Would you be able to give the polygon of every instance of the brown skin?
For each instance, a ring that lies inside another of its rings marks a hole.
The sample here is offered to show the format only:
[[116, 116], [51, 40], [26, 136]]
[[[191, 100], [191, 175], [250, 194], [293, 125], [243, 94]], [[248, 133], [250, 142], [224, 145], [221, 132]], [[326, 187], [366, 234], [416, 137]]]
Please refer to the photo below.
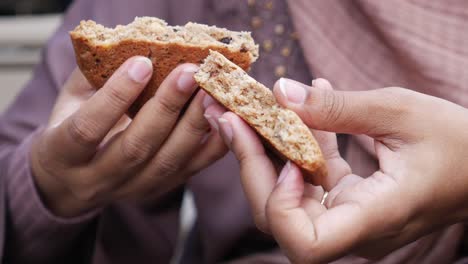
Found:
[[[74, 217], [92, 209], [105, 206], [113, 202], [124, 200], [141, 201], [152, 201], [186, 181], [189, 177], [223, 156], [228, 151], [218, 133], [210, 133], [209, 125], [203, 115], [204, 111], [203, 102], [205, 92], [196, 92], [196, 85], [193, 79], [193, 73], [198, 67], [192, 64], [184, 64], [173, 70], [162, 83], [154, 96], [142, 108], [132, 122], [125, 114], [130, 106], [139, 95], [151, 77], [153, 71], [149, 59], [142, 57], [134, 57], [125, 62], [97, 92], [90, 86], [79, 70], [75, 71], [69, 79], [57, 101], [48, 126], [36, 140], [31, 152], [32, 170], [37, 185], [47, 206], [54, 214], [64, 217]], [[179, 114], [195, 92], [196, 94], [185, 113], [179, 120]], [[131, 73], [133, 68], [141, 78], [136, 78]]]
[[354, 134], [364, 134], [374, 139], [376, 156], [379, 161], [380, 169], [368, 177], [353, 174], [349, 165], [341, 158], [336, 146], [335, 133], [322, 132], [318, 139], [324, 153], [330, 173], [322, 184], [329, 194], [323, 206], [320, 202], [323, 191], [304, 182], [300, 170], [290, 163], [284, 167], [279, 177], [257, 136], [240, 118], [216, 105], [209, 106], [206, 111], [211, 116], [219, 116], [221, 134], [240, 161], [242, 183], [252, 208], [256, 223], [260, 229], [273, 235], [293, 263], [325, 263], [351, 253], [370, 258], [379, 258], [433, 231], [468, 219], [468, 164], [466, 160], [468, 156], [468, 111], [464, 108], [444, 100], [400, 88], [388, 88], [370, 91], [354, 92], [334, 92], [329, 82], [318, 78], [311, 87], [289, 80], [283, 83], [283, 89], [276, 85], [274, 92], [279, 102], [297, 113], [309, 127], [320, 130]]

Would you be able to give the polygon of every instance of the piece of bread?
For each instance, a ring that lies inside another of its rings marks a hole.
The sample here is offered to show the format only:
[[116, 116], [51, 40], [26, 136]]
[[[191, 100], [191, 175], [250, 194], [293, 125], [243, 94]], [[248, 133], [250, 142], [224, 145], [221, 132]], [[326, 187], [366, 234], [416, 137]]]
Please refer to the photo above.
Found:
[[152, 78], [145, 89], [129, 110], [129, 115], [134, 116], [144, 104], [148, 100], [152, 97], [159, 86], [168, 74], [178, 65], [184, 63], [201, 63], [208, 54], [210, 49], [218, 51], [244, 69], [248, 69], [258, 56], [258, 46], [254, 42], [249, 32], [237, 32], [211, 26], [193, 23], [188, 23], [184, 26], [168, 26], [166, 22], [157, 18], [147, 17], [137, 17], [133, 22], [125, 26], [118, 26], [114, 29], [107, 28], [92, 21], [82, 21], [70, 34], [75, 52], [77, 64], [88, 81], [97, 89], [102, 87], [115, 70], [129, 58], [137, 55], [146, 56], [152, 60], [154, 68], [154, 73]]
[[243, 70], [216, 51], [212, 51], [201, 66], [199, 71], [195, 74], [195, 81], [209, 94], [228, 109], [241, 117], [282, 157], [292, 161], [306, 172], [304, 176], [306, 181], [312, 183], [317, 183], [318, 178], [326, 177], [327, 173], [325, 162], [318, 144], [308, 127], [302, 121], [296, 113], [279, 105], [271, 91], [263, 85], [252, 78]]

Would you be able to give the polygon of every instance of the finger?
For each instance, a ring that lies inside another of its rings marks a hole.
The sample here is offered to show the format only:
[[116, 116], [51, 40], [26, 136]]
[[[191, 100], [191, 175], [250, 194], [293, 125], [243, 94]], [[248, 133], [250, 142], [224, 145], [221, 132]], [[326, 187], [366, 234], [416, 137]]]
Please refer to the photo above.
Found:
[[153, 173], [164, 175], [170, 175], [178, 171], [183, 172], [187, 167], [187, 165], [194, 156], [195, 153], [200, 150], [210, 132], [210, 126], [204, 115], [205, 110], [202, 103], [206, 92], [199, 91], [192, 102], [184, 115], [175, 128], [173, 132], [152, 161], [153, 165], [151, 165]]
[[[111, 174], [123, 175], [151, 159], [167, 139], [177, 121], [180, 112], [192, 95], [195, 90], [196, 86], [193, 76], [194, 72], [198, 69], [196, 65], [186, 64], [178, 67], [168, 75], [158, 89], [155, 96], [146, 103], [141, 109], [130, 125], [124, 132], [121, 137], [117, 140], [108, 148], [99, 161], [97, 166], [107, 170]], [[118, 166], [112, 165], [113, 164], [118, 164]]]
[[336, 185], [328, 194], [325, 201], [325, 204], [327, 208], [331, 208], [334, 206], [336, 206], [335, 199], [342, 191], [346, 189], [350, 189], [351, 187], [352, 186], [357, 184], [363, 180], [363, 178], [354, 174], [350, 174], [343, 177]]
[[219, 120], [220, 131], [224, 140], [234, 153], [240, 164], [241, 174], [241, 182], [248, 201], [252, 211], [256, 225], [261, 231], [269, 233], [269, 229], [265, 211], [266, 204], [271, 193], [277, 181], [277, 174], [275, 168], [265, 152], [265, 150], [259, 138], [253, 130], [240, 118], [232, 112], [227, 112]]
[[[299, 248], [302, 243], [310, 243], [306, 240], [301, 241], [300, 238], [303, 238], [303, 233], [314, 234], [315, 232], [314, 227], [309, 217], [318, 215], [322, 213], [322, 209], [316, 206], [316, 200], [310, 197], [304, 202], [304, 196], [305, 184], [300, 171], [297, 166], [288, 162], [285, 168], [278, 179], [278, 182], [267, 202], [266, 209], [266, 213], [272, 234], [293, 263], [310, 263], [309, 257], [300, 257], [304, 249]], [[303, 207], [305, 202], [309, 213]]]
[[[320, 263], [332, 260], [348, 252], [354, 245], [360, 241], [360, 236], [366, 227], [366, 215], [358, 204], [352, 203], [345, 203], [325, 211], [323, 207], [317, 206], [311, 206], [307, 207], [307, 212], [303, 207], [302, 198], [304, 191], [304, 181], [299, 169], [293, 164], [288, 172], [279, 182], [272, 193], [267, 205], [267, 215], [271, 231], [275, 238], [286, 253], [293, 263]], [[342, 219], [345, 215], [346, 219]]]
[[187, 167], [187, 171], [192, 172], [196, 172], [203, 168], [204, 168], [223, 156], [227, 153], [228, 149], [223, 140], [218, 132], [219, 126], [218, 128], [217, 120], [224, 114], [226, 110], [222, 106], [218, 104], [207, 104], [206, 99], [210, 95], [205, 95], [204, 100], [205, 113], [204, 116], [207, 120], [211, 128], [211, 132], [207, 136], [207, 138], [202, 140], [201, 148], [194, 156], [189, 163]]
[[207, 167], [224, 156], [229, 150], [225, 144], [219, 133], [212, 131], [209, 135], [206, 141], [201, 147], [201, 149], [194, 154], [187, 167], [185, 170], [191, 175], [192, 175], [201, 170]]
[[[414, 225], [406, 225], [407, 218], [406, 213], [397, 203], [393, 203], [388, 197], [399, 197], [395, 194], [389, 194], [384, 190], [393, 185], [388, 182], [382, 182], [384, 178], [378, 179], [378, 184], [375, 180], [379, 172], [375, 172], [370, 178], [365, 179], [359, 176], [352, 174], [343, 178], [329, 194], [325, 202], [328, 208], [339, 207], [346, 203], [353, 203], [359, 206], [361, 210], [362, 223], [365, 227], [361, 234], [354, 244], [353, 249], [354, 254], [368, 258], [375, 259], [381, 258], [390, 252], [406, 244], [416, 237], [421, 237], [424, 233], [415, 235], [414, 229], [422, 226], [418, 224]], [[379, 193], [378, 196], [373, 195], [369, 198], [369, 191], [366, 187], [371, 187], [370, 193]], [[384, 188], [384, 189], [377, 188], [381, 183]], [[359, 204], [358, 200], [365, 201]], [[404, 230], [406, 232], [400, 233]]]
[[322, 199], [323, 198], [325, 193], [323, 188], [320, 186], [314, 186], [310, 184], [305, 183], [304, 186], [304, 191], [301, 204], [300, 207], [302, 207], [309, 217], [311, 219], [315, 218], [321, 214], [326, 211], [326, 207], [321, 203]]
[[[123, 195], [129, 194], [138, 190], [151, 196], [154, 195], [154, 190], [166, 185], [165, 190], [176, 186], [184, 182], [189, 175], [186, 171], [187, 165], [194, 155], [200, 148], [203, 144], [203, 140], [209, 132], [209, 124], [204, 116], [203, 99], [206, 93], [202, 92], [198, 92], [185, 113], [164, 143], [144, 169], [139, 177], [134, 179], [122, 189]], [[193, 89], [195, 89], [195, 82], [192, 82]], [[193, 70], [191, 74], [193, 77]]]
[[304, 192], [303, 196], [307, 198], [315, 200], [319, 202], [321, 202], [322, 199], [325, 193], [325, 192], [322, 186], [315, 186], [311, 184], [307, 184], [307, 182], [304, 187]]
[[207, 120], [209, 123], [212, 131], [217, 133], [220, 134], [219, 121], [218, 121], [222, 116], [222, 115], [228, 111], [227, 109], [216, 101], [208, 94], [206, 94], [203, 103], [205, 109], [205, 113], [204, 115]]
[[407, 90], [396, 88], [390, 88], [368, 91], [351, 92], [335, 91], [324, 89], [314, 89], [310, 87], [292, 80], [281, 78], [275, 85], [274, 93], [280, 104], [296, 112], [309, 127], [316, 129], [342, 133], [359, 134], [365, 134], [376, 137], [391, 134], [397, 134], [399, 131], [397, 124], [410, 112], [411, 105], [408, 97], [414, 94]]
[[[327, 164], [328, 172], [327, 177], [321, 178], [319, 184], [321, 185], [328, 191], [332, 189], [342, 177], [351, 173], [351, 169], [347, 162], [340, 155], [338, 147], [336, 134], [331, 132], [322, 131], [316, 130], [311, 131], [318, 142], [325, 160]], [[311, 89], [318, 89], [331, 90], [333, 89], [331, 85], [327, 80], [318, 78], [320, 79], [316, 79], [312, 82], [313, 88]]]
[[126, 130], [129, 125], [131, 124], [132, 120], [129, 116], [125, 115], [124, 115], [110, 131], [106, 136], [103, 141], [105, 143], [109, 142], [109, 140], [113, 138], [118, 134], [119, 134], [125, 130]]
[[339, 152], [337, 141], [336, 134], [329, 132], [321, 131], [315, 130], [317, 131], [312, 131], [314, 136], [319, 144], [323, 156], [325, 160], [328, 171], [327, 177], [320, 178], [318, 184], [324, 187], [325, 190], [329, 191], [334, 188], [341, 178], [351, 173], [351, 169], [349, 165], [341, 156]]
[[150, 78], [152, 73], [152, 65], [148, 58], [142, 57], [134, 57], [125, 62], [113, 75], [101, 89], [96, 92], [94, 96], [80, 106], [80, 109], [71, 116], [60, 125], [52, 130], [48, 136], [47, 143], [53, 153], [57, 156], [72, 163], [78, 163], [89, 160], [94, 154], [97, 147], [110, 130], [124, 114], [143, 89]]
[[[168, 181], [166, 179], [165, 183], [159, 184], [158, 185], [157, 189], [160, 189], [161, 185], [165, 185], [163, 190], [169, 190], [184, 182], [187, 178], [193, 175], [202, 169], [210, 165], [227, 153], [228, 149], [224, 143], [217, 129], [219, 129], [216, 120], [226, 111], [223, 107], [213, 101], [203, 90], [198, 91], [203, 99], [203, 107], [205, 111], [204, 117], [211, 126], [209, 134], [206, 134], [201, 138], [200, 145], [195, 146], [195, 152], [189, 154], [189, 157], [186, 162], [182, 165], [182, 168], [178, 175], [183, 176], [176, 180]], [[159, 190], [156, 194], [150, 194], [150, 200], [154, 200], [158, 195]], [[197, 98], [195, 98], [195, 102]]]
[[[165, 151], [165, 156], [157, 159], [160, 170], [156, 171], [152, 161], [158, 156], [166, 142], [175, 142], [169, 138], [182, 110], [195, 92], [197, 86], [193, 77], [194, 72], [199, 68], [192, 64], [185, 64], [179, 66], [170, 73], [159, 87], [154, 97], [149, 100], [141, 109], [130, 125], [117, 140], [113, 141], [111, 146], [102, 154], [96, 165], [100, 171], [106, 171], [106, 175], [112, 175], [113, 181], [108, 188], [116, 189], [115, 193], [116, 197], [138, 198], [144, 196], [143, 191], [153, 189], [154, 182], [175, 171], [178, 159], [183, 159], [191, 147], [187, 142], [199, 141], [201, 130], [206, 131], [207, 126], [202, 114], [202, 110], [198, 110], [199, 120], [203, 122], [190, 121], [195, 127], [188, 128], [186, 132], [195, 134], [191, 135], [185, 134], [184, 141], [176, 142], [178, 154]], [[193, 105], [201, 105], [198, 95], [196, 102], [191, 104], [191, 111], [185, 112], [185, 116], [195, 117]], [[136, 173], [139, 177], [127, 177]]]

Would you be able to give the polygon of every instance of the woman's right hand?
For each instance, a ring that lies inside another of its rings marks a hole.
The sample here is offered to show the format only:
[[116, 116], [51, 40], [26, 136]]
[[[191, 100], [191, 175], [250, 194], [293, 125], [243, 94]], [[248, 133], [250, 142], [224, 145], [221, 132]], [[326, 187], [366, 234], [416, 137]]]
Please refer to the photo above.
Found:
[[[468, 133], [468, 110], [447, 101], [401, 88], [390, 88], [367, 91], [351, 92], [333, 91], [331, 84], [323, 79], [316, 80], [312, 87], [284, 79], [275, 86], [274, 93], [279, 103], [297, 113], [307, 126], [313, 129], [327, 163], [329, 172], [328, 177], [316, 179], [330, 194], [322, 201], [323, 189], [306, 184], [298, 167], [288, 162], [279, 175], [256, 134], [242, 119], [230, 112], [224, 113], [220, 106], [214, 105], [207, 108], [208, 115], [214, 112], [223, 115], [219, 120], [220, 131], [240, 162], [241, 180], [258, 228], [273, 235], [285, 253], [293, 263], [325, 263], [351, 253], [370, 258], [379, 258], [425, 235], [452, 224], [468, 221]], [[338, 151], [335, 133], [330, 132], [344, 133], [370, 136], [374, 141], [375, 152], [380, 168], [371, 175], [355, 175]]]
[[[171, 72], [158, 89], [154, 97], [145, 104], [132, 122], [125, 114], [129, 107], [142, 91], [152, 75], [152, 65], [150, 60], [144, 57], [135, 57], [130, 59], [120, 67], [102, 88], [96, 91], [90, 86], [79, 70], [75, 70], [66, 84], [56, 103], [48, 126], [35, 141], [31, 154], [31, 167], [36, 183], [45, 203], [54, 214], [64, 217], [72, 217], [118, 200], [153, 200], [184, 182], [187, 178], [223, 156], [227, 150], [218, 133], [210, 133], [209, 125], [204, 116], [203, 102], [205, 98], [205, 92], [196, 92], [196, 84], [192, 76], [198, 68], [192, 64], [181, 65]], [[181, 111], [193, 95], [193, 99], [184, 115], [180, 117]]]

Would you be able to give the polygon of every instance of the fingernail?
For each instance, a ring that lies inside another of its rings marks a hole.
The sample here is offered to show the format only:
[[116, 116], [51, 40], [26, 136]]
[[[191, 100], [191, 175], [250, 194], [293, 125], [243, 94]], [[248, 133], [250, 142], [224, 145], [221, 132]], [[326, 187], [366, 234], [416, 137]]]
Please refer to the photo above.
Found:
[[214, 103], [215, 103], [214, 99], [208, 94], [205, 94], [203, 101], [203, 105], [204, 109], [207, 109], [208, 107]]
[[225, 142], [229, 147], [231, 144], [233, 135], [231, 126], [228, 120], [223, 118], [219, 118], [218, 120], [219, 124], [224, 136], [223, 137], [225, 141]]
[[198, 71], [198, 67], [194, 65], [188, 65], [181, 72], [177, 81], [178, 90], [182, 92], [189, 92], [193, 90], [193, 89], [196, 85], [196, 83], [193, 77], [194, 73]]
[[298, 83], [288, 80], [284, 78], [280, 78], [279, 83], [280, 90], [282, 94], [290, 103], [297, 104], [302, 104], [304, 103], [306, 98], [307, 92], [302, 85], [299, 85]]
[[208, 114], [204, 114], [204, 116], [207, 120], [211, 126], [211, 127], [217, 131], [219, 131], [219, 127], [217, 123], [212, 116]]
[[142, 83], [145, 82], [148, 77], [152, 72], [152, 63], [148, 58], [144, 57], [138, 57], [132, 61], [128, 69], [128, 74], [130, 78], [134, 81], [138, 83]]
[[289, 173], [291, 167], [291, 163], [289, 160], [283, 168], [277, 180], [277, 184], [279, 184], [284, 181], [285, 177], [286, 178]]

